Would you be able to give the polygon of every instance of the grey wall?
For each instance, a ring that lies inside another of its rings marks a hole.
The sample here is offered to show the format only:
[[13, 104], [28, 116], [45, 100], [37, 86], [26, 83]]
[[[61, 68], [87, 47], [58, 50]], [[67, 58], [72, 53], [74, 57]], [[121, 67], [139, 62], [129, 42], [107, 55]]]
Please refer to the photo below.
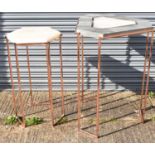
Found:
[[[74, 33], [78, 17], [85, 13], [25, 13], [0, 13], [0, 89], [10, 89], [9, 68], [8, 68], [6, 47], [4, 38], [5, 34], [18, 28], [24, 26], [50, 26], [57, 29], [63, 33], [63, 52], [64, 74], [65, 90], [75, 90], [76, 88], [77, 77], [76, 48], [76, 42], [75, 33]], [[101, 71], [102, 79], [102, 83], [101, 81], [102, 88], [109, 90], [120, 90], [124, 89], [131, 90], [140, 90], [140, 86], [142, 77], [143, 66], [145, 47], [145, 36], [140, 35], [127, 38], [122, 38], [107, 40], [103, 42], [102, 53], [102, 67]], [[45, 52], [43, 47], [30, 47], [31, 50], [30, 55], [33, 86], [33, 89], [47, 89], [47, 76], [45, 58]], [[97, 44], [96, 40], [89, 38], [85, 38], [85, 88], [93, 89], [96, 88], [97, 66]], [[59, 76], [60, 78], [59, 69], [59, 59], [58, 46], [57, 42], [51, 43], [51, 56], [53, 84], [55, 90], [59, 88], [60, 83]], [[22, 81], [22, 85], [26, 90], [28, 87], [28, 77], [25, 52], [23, 47], [19, 47], [19, 56], [21, 69]], [[118, 13], [120, 14], [132, 17], [147, 19], [155, 26], [155, 13]], [[155, 62], [154, 51], [153, 56], [151, 64], [151, 76], [150, 89], [155, 89]], [[14, 75], [14, 79], [17, 83], [17, 76], [15, 66], [15, 61], [13, 47], [11, 44], [11, 51]]]

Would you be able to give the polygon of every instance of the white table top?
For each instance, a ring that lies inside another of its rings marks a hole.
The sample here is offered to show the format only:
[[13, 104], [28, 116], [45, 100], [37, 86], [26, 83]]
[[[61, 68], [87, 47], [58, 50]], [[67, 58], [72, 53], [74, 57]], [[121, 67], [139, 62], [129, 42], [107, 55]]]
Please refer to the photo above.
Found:
[[124, 16], [120, 16], [113, 14], [89, 14], [80, 17], [78, 23], [77, 22], [76, 32], [78, 32], [82, 35], [86, 37], [90, 37], [98, 39], [99, 36], [103, 36], [103, 38], [109, 35], [116, 34], [120, 33], [137, 31], [138, 30], [153, 29], [152, 24], [147, 20], [139, 19], [135, 18], [131, 18]]

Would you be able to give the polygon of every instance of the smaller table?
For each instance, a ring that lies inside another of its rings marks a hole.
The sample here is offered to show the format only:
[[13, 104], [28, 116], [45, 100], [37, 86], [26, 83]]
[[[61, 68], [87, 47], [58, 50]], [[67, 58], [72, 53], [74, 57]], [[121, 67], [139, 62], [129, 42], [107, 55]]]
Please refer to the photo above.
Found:
[[14, 81], [12, 68], [12, 64], [10, 50], [9, 43], [13, 43], [14, 44], [15, 52], [15, 56], [17, 72], [18, 82], [19, 99], [20, 105], [21, 114], [23, 119], [23, 127], [25, 127], [25, 117], [24, 100], [22, 96], [21, 74], [18, 55], [18, 46], [24, 46], [26, 47], [26, 51], [27, 63], [29, 80], [30, 92], [31, 106], [35, 105], [35, 102], [33, 98], [32, 87], [31, 73], [30, 66], [29, 46], [34, 46], [36, 45], [45, 47], [46, 51], [46, 61], [47, 65], [48, 81], [48, 86], [49, 98], [50, 108], [52, 120], [52, 126], [54, 126], [54, 121], [53, 106], [52, 87], [51, 67], [50, 52], [50, 42], [52, 42], [55, 40], [59, 40], [59, 44], [60, 62], [60, 66], [61, 84], [61, 88], [62, 108], [62, 115], [64, 115], [64, 100], [63, 83], [63, 79], [62, 60], [62, 51], [61, 42], [62, 34], [58, 31], [49, 27], [24, 27], [7, 34], [6, 37], [7, 46], [8, 54], [8, 60], [10, 71], [10, 75], [12, 87], [13, 107], [14, 110], [17, 116], [17, 110], [16, 103], [17, 101], [15, 95]]
[[[94, 38], [98, 40], [98, 71], [97, 86], [96, 107], [96, 130], [95, 137], [99, 138], [99, 108], [100, 88], [100, 76], [101, 52], [102, 40], [121, 37], [147, 33], [145, 34], [147, 35], [146, 40], [146, 48], [144, 64], [144, 68], [142, 84], [141, 93], [140, 111], [141, 121], [144, 122], [144, 118], [145, 110], [147, 99], [149, 83], [150, 67], [150, 63], [152, 55], [152, 51], [154, 34], [154, 30], [150, 22], [149, 21], [135, 18], [131, 18], [122, 16], [117, 16], [114, 14], [87, 14], [89, 15], [81, 16], [78, 21], [76, 30], [77, 36], [77, 49], [78, 81], [78, 129], [79, 131], [83, 131], [81, 128], [81, 122], [80, 124], [81, 116], [81, 97], [83, 102], [84, 92], [84, 57], [83, 38], [85, 37], [89, 37]], [[82, 60], [81, 58], [82, 64], [82, 96], [80, 96], [80, 84], [81, 86], [80, 77], [80, 55], [82, 55]], [[82, 54], [80, 54], [81, 49], [82, 50]], [[150, 36], [151, 33], [151, 38]], [[146, 80], [146, 85], [145, 83]]]

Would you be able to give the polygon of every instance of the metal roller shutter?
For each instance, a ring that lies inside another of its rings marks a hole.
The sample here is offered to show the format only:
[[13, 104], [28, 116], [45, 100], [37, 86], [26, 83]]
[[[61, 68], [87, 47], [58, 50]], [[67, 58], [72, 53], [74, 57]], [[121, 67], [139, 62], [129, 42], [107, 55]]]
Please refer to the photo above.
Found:
[[[76, 90], [77, 78], [77, 65], [76, 36], [74, 32], [78, 18], [85, 13], [26, 13], [22, 12], [14, 13], [6, 13], [0, 13], [0, 89], [10, 89], [10, 85], [9, 70], [7, 60], [7, 53], [5, 43], [5, 34], [18, 28], [24, 26], [50, 26], [57, 29], [63, 33], [62, 48], [63, 46], [63, 62], [64, 78], [65, 90]], [[130, 90], [139, 91], [140, 89], [142, 76], [144, 55], [145, 51], [145, 35], [136, 36], [107, 40], [103, 41], [102, 52], [102, 78], [101, 85], [103, 89], [110, 90]], [[45, 56], [44, 47], [30, 47], [30, 60], [32, 75], [33, 88], [38, 90], [43, 89], [47, 90], [47, 73], [45, 60]], [[93, 89], [96, 88], [97, 76], [97, 54], [97, 41], [93, 39], [89, 38], [85, 38], [85, 47], [84, 45], [85, 53], [85, 88]], [[59, 57], [58, 46], [57, 42], [51, 43], [51, 58], [52, 70], [53, 84], [54, 90], [58, 90], [60, 85], [59, 62]], [[26, 52], [23, 47], [19, 47], [19, 55], [20, 65], [22, 80], [22, 85], [24, 89], [29, 89], [28, 78], [27, 65], [25, 61], [26, 59]], [[155, 13], [115, 13], [118, 14], [150, 20], [154, 27], [155, 25]], [[151, 64], [150, 85], [150, 89], [155, 90], [155, 54], [153, 50], [153, 56]], [[16, 72], [15, 63], [14, 50], [11, 51], [14, 76], [15, 81], [17, 81], [17, 76]], [[13, 46], [10, 47], [13, 49]], [[14, 84], [17, 85], [17, 82]]]

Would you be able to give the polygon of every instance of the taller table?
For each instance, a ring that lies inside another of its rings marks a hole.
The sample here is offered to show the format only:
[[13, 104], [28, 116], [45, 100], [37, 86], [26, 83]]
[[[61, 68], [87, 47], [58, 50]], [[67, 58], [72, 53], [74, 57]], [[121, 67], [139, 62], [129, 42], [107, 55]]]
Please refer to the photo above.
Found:
[[[149, 83], [150, 67], [150, 63], [152, 55], [153, 40], [154, 36], [154, 31], [152, 26], [150, 22], [146, 20], [139, 19], [120, 16], [116, 16], [115, 14], [87, 14], [89, 15], [82, 16], [79, 18], [76, 30], [77, 36], [77, 49], [78, 81], [78, 129], [79, 131], [83, 131], [81, 128], [81, 101], [83, 101], [84, 93], [84, 57], [83, 38], [85, 37], [89, 37], [94, 38], [98, 40], [98, 71], [97, 86], [96, 107], [96, 134], [88, 133], [98, 138], [100, 137], [99, 130], [99, 109], [100, 87], [100, 76], [101, 66], [100, 68], [101, 62], [101, 52], [102, 40], [121, 37], [142, 34], [146, 34], [146, 49], [144, 63], [143, 77], [142, 81], [141, 92], [140, 111], [140, 114], [141, 122], [145, 123], [144, 122], [144, 116], [146, 107], [148, 91]], [[81, 84], [80, 80], [81, 76], [80, 69], [80, 64], [82, 60], [82, 95], [80, 95], [81, 89], [80, 90]], [[81, 51], [82, 49], [82, 55], [81, 53], [80, 55]], [[82, 56], [82, 59], [79, 58]]]

